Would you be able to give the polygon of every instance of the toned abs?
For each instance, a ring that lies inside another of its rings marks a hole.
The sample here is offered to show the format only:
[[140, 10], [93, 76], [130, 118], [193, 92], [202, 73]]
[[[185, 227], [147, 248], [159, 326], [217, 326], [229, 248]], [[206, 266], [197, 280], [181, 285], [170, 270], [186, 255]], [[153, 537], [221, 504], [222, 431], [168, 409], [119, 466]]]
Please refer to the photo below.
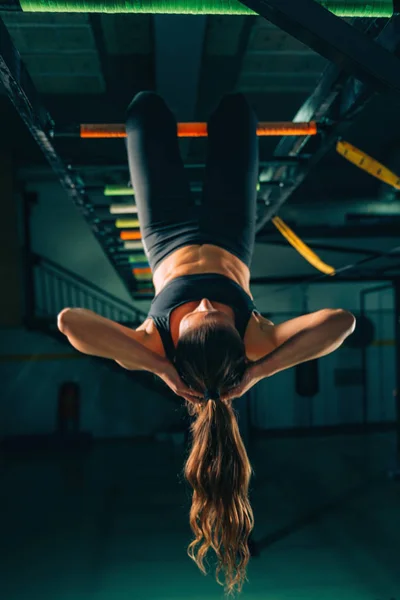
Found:
[[250, 272], [248, 267], [237, 257], [226, 250], [214, 245], [205, 244], [203, 245], [194, 245], [186, 246], [177, 250], [165, 259], [162, 262], [157, 268], [153, 275], [153, 281], [157, 295], [172, 279], [180, 276], [205, 273], [217, 273], [229, 277], [244, 289], [252, 299], [250, 291]]

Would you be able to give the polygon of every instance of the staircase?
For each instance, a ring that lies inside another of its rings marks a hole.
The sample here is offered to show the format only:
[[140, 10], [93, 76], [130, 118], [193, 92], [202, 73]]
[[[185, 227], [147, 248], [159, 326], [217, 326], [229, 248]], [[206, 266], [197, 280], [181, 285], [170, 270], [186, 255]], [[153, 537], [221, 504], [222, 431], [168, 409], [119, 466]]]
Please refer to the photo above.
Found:
[[[32, 253], [27, 256], [25, 274], [26, 280], [25, 291], [25, 325], [27, 329], [41, 332], [66, 345], [74, 351], [65, 335], [58, 330], [57, 323], [57, 316], [64, 307], [76, 307], [90, 309], [104, 317], [111, 319], [127, 327], [136, 328], [146, 319], [147, 314], [108, 293], [85, 279], [52, 261]], [[124, 369], [111, 360], [90, 356], [89, 358], [117, 373], [138, 383], [150, 390], [157, 392], [176, 405], [182, 405], [181, 400], [164, 383], [161, 379], [151, 373], [142, 371], [129, 371]]]

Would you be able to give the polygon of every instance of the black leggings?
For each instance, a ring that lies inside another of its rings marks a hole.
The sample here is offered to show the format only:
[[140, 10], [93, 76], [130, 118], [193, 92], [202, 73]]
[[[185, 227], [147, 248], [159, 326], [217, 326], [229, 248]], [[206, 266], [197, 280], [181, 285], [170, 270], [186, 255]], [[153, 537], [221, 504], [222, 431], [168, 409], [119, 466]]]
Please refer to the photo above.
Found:
[[137, 94], [128, 107], [126, 121], [128, 158], [132, 185], [134, 189], [143, 246], [153, 273], [162, 260], [178, 248], [193, 244], [213, 244], [229, 251], [250, 267], [254, 246], [256, 211], [256, 189], [258, 178], [258, 141], [256, 133], [257, 120], [254, 112], [242, 94], [231, 94], [224, 96], [208, 122], [208, 149], [201, 206], [196, 205], [191, 193], [187, 174], [180, 155], [176, 119], [162, 98], [154, 92], [144, 91]]

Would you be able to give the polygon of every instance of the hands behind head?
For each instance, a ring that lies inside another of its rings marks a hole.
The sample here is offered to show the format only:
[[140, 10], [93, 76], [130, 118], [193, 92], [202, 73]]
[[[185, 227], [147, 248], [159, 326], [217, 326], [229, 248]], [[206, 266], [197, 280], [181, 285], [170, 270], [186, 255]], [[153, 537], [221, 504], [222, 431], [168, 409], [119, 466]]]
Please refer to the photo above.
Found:
[[[173, 364], [166, 358], [161, 367], [156, 373], [168, 386], [174, 393], [188, 401], [197, 404], [204, 403], [204, 396], [191, 388], [182, 380]], [[256, 375], [254, 368], [250, 365], [245, 372], [240, 383], [226, 392], [221, 394], [221, 400], [225, 401], [241, 397], [259, 381], [260, 377]]]
[[204, 401], [204, 396], [192, 389], [184, 383], [173, 364], [167, 359], [163, 363], [162, 368], [158, 370], [156, 374], [163, 380], [174, 393], [188, 401], [193, 403], [198, 404]]
[[261, 378], [256, 373], [254, 367], [251, 365], [246, 368], [246, 369], [242, 378], [239, 384], [226, 392], [221, 394], [221, 400], [226, 401], [243, 396], [246, 392], [254, 386]]

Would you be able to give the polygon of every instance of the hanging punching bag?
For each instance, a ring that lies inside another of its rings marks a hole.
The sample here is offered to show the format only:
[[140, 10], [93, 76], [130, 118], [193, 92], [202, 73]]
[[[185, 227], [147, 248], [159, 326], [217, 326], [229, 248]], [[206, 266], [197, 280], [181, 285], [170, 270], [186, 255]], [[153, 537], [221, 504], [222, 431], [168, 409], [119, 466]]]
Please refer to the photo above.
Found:
[[373, 322], [370, 318], [365, 315], [361, 314], [355, 314], [357, 323], [356, 327], [352, 335], [348, 336], [345, 340], [343, 344], [344, 347], [352, 348], [356, 349], [365, 348], [372, 344], [376, 337], [375, 332], [375, 326]]
[[66, 381], [60, 386], [59, 390], [57, 406], [57, 433], [61, 435], [78, 434], [80, 429], [80, 388], [77, 383], [70, 381]]
[[297, 394], [303, 397], [312, 397], [319, 393], [319, 362], [317, 358], [300, 364], [295, 367], [296, 371], [295, 374], [295, 385]]

